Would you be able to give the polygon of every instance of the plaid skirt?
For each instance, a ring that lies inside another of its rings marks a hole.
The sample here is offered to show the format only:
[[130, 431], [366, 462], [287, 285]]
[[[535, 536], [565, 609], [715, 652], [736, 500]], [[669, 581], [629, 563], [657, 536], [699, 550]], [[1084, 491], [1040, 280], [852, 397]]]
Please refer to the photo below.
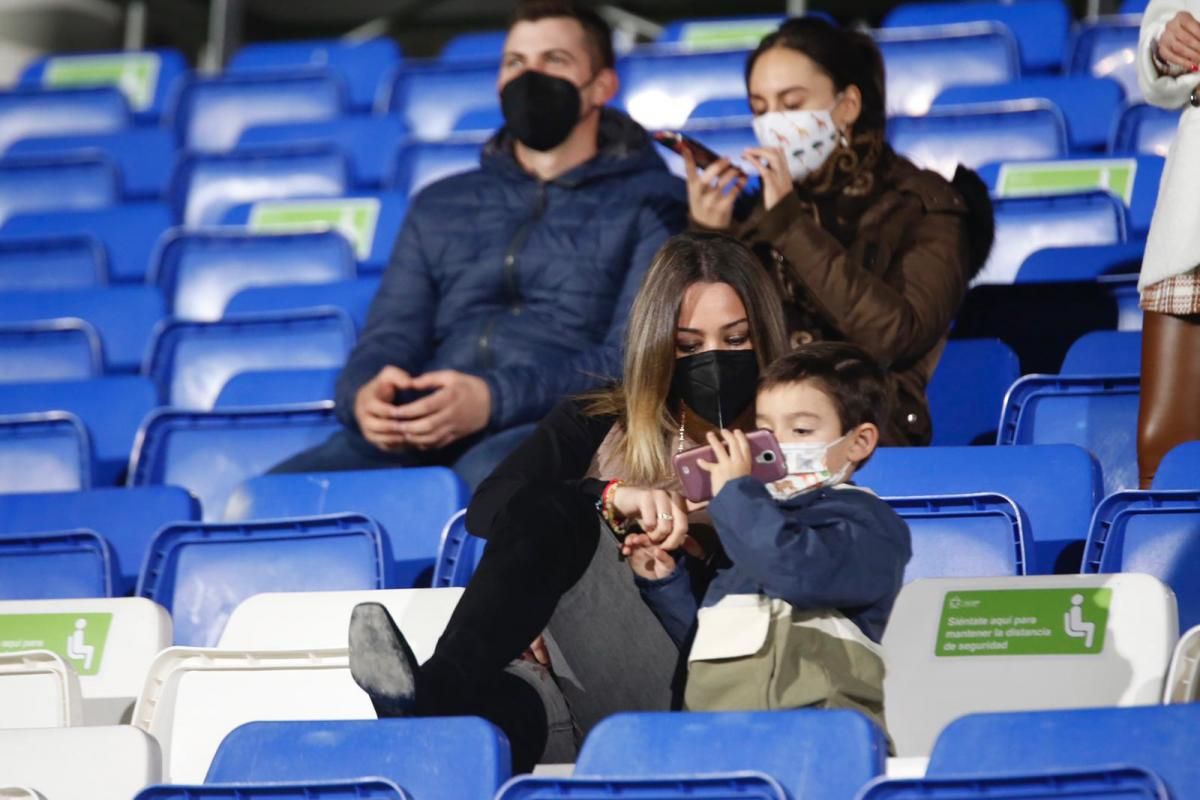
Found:
[[1146, 311], [1181, 316], [1200, 314], [1200, 266], [1188, 272], [1162, 280], [1143, 289], [1140, 295], [1140, 308]]

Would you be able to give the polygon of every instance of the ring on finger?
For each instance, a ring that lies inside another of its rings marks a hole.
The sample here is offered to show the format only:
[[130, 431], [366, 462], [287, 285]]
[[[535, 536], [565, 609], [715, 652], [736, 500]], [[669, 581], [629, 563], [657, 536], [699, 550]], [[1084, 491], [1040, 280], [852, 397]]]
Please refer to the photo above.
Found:
[[664, 512], [660, 512], [658, 515], [658, 520], [668, 521], [672, 521], [674, 518], [672, 514]]

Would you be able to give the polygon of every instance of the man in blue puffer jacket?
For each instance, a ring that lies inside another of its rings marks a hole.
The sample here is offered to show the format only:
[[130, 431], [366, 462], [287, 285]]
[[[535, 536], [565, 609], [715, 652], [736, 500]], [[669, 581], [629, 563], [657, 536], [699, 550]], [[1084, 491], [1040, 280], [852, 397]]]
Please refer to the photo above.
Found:
[[589, 390], [620, 371], [620, 343], [630, 305], [657, 247], [686, 224], [685, 185], [669, 173], [646, 131], [624, 114], [604, 107], [618, 91], [609, 27], [598, 16], [565, 0], [520, 2], [506, 41], [498, 83], [506, 125], [482, 148], [481, 169], [434, 182], [414, 198], [363, 332], [337, 382], [337, 414], [346, 427], [324, 443], [275, 467], [277, 473], [431, 465], [450, 465], [474, 487], [561, 397]]

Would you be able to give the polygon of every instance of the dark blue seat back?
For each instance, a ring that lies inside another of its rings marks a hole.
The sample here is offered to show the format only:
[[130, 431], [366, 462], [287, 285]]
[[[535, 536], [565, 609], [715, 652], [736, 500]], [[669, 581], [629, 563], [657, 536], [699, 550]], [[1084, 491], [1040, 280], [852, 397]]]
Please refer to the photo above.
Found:
[[707, 99], [746, 96], [745, 69], [748, 52], [743, 49], [695, 53], [648, 50], [627, 55], [618, 62], [617, 68], [621, 84], [620, 105], [636, 120], [649, 129], [669, 128], [676, 129], [684, 125], [695, 106]]
[[453, 35], [439, 51], [438, 60], [444, 62], [489, 62], [495, 64], [499, 63], [507, 36], [507, 31], [501, 30], [470, 31]]
[[189, 150], [197, 152], [223, 152], [232, 149], [245, 129], [254, 125], [327, 120], [341, 115], [347, 109], [347, 100], [340, 82], [324, 72], [288, 71], [268, 74], [248, 73], [230, 73], [214, 78], [194, 78], [185, 82], [173, 108], [173, 127], [180, 143]]
[[432, 578], [432, 588], [465, 587], [474, 573], [483, 554], [485, 540], [472, 535], [466, 530], [465, 519], [466, 515], [464, 511], [451, 518], [443, 531]]
[[5, 151], [15, 142], [30, 137], [78, 134], [110, 133], [131, 126], [132, 118], [125, 97], [115, 87], [46, 90], [38, 88], [21, 88], [0, 92], [0, 151]]
[[1127, 100], [1132, 103], [1141, 102], [1142, 95], [1137, 78], [1137, 46], [1140, 24], [1140, 15], [1131, 15], [1104, 18], [1078, 26], [1069, 43], [1066, 64], [1068, 74], [1111, 78], [1120, 83], [1125, 90]]
[[103, 246], [91, 236], [76, 235], [50, 238], [0, 238], [0, 292], [85, 289], [104, 285], [108, 282], [107, 261]]
[[378, 289], [379, 278], [361, 278], [357, 280], [315, 285], [250, 287], [241, 291], [231, 299], [226, 308], [227, 315], [237, 315], [253, 313], [290, 311], [329, 306], [341, 309], [349, 315], [359, 330], [364, 327], [369, 307]]
[[357, 336], [352, 321], [339, 309], [325, 308], [308, 311], [239, 316], [208, 323], [167, 320], [157, 330], [144, 371], [154, 380], [165, 403], [174, 407], [199, 410], [211, 408], [225, 383], [238, 372], [267, 369], [341, 367]]
[[1200, 724], [1200, 703], [1162, 706], [974, 714], [955, 720], [939, 735], [927, 769], [927, 777], [962, 777], [1015, 772], [1030, 773], [1086, 769], [1114, 764], [1127, 764], [1153, 771], [1164, 780], [1173, 797], [1187, 796], [1200, 779], [1200, 760], [1179, 756], [1192, 751]]
[[241, 482], [263, 473], [292, 455], [323, 442], [341, 427], [329, 403], [292, 406], [198, 412], [158, 409], [145, 420], [139, 433], [129, 472], [129, 486], [168, 484], [186, 488], [200, 501], [204, 520], [221, 520], [230, 491]]
[[1145, 245], [1143, 240], [1115, 244], [1083, 245], [1044, 248], [1031, 253], [1022, 263], [1014, 280], [1015, 283], [1037, 283], [1083, 281], [1093, 281], [1103, 276], [1119, 274], [1136, 274], [1140, 268]]
[[168, 523], [199, 520], [200, 510], [197, 500], [181, 488], [166, 486], [147, 486], [132, 488], [99, 488], [86, 491], [10, 494], [0, 499], [0, 534], [37, 533], [81, 529], [96, 531], [108, 542], [116, 565], [117, 578], [113, 593], [121, 597], [133, 591], [149, 543], [156, 532]]
[[1093, 510], [1103, 495], [1100, 469], [1094, 458], [1080, 447], [1069, 445], [1042, 445], [1038, 446], [977, 447], [881, 448], [855, 477], [856, 482], [886, 497], [980, 493], [998, 493], [1015, 501], [1029, 523], [1025, 534], [1034, 547], [1026, 552], [1029, 574], [1048, 574], [1053, 572], [1063, 550], [1073, 546], [1064, 563], [1069, 571], [1077, 570], [1079, 553]]
[[423, 187], [440, 179], [454, 174], [479, 169], [481, 142], [472, 137], [450, 141], [432, 142], [411, 142], [402, 149], [397, 158], [396, 169], [391, 184], [392, 190], [411, 198]]
[[1089, 770], [1030, 774], [1013, 771], [995, 775], [964, 778], [930, 778], [885, 780], [874, 783], [860, 795], [860, 800], [951, 800], [973, 800], [1015, 800], [1019, 798], [1068, 796], [1082, 800], [1103, 800], [1107, 798], [1137, 798], [1141, 800], [1169, 800], [1169, 795], [1161, 778], [1142, 768], [1097, 766]]
[[38, 322], [0, 324], [0, 383], [21, 383], [37, 381], [59, 381], [84, 380], [100, 375], [103, 367], [100, 337], [92, 326], [79, 319], [58, 319]]
[[66, 211], [78, 209], [96, 209], [111, 206], [119, 201], [121, 194], [119, 173], [113, 161], [106, 156], [96, 153], [77, 155], [8, 157], [0, 160], [0, 221], [18, 213], [44, 211]]
[[571, 797], [580, 800], [609, 800], [615, 796], [632, 800], [787, 800], [787, 793], [775, 779], [763, 773], [740, 772], [727, 775], [705, 775], [700, 773], [684, 776], [630, 779], [612, 778], [554, 778], [529, 775], [519, 777], [507, 783], [496, 796], [496, 800], [566, 800]]
[[1200, 489], [1200, 442], [1185, 442], [1174, 447], [1161, 461], [1153, 481], [1152, 488], [1156, 490], [1189, 489]]
[[440, 140], [450, 133], [457, 119], [465, 110], [499, 105], [496, 83], [499, 69], [499, 59], [481, 62], [475, 61], [459, 63], [407, 65], [400, 69], [393, 81], [386, 105], [387, 112], [399, 115], [415, 138], [426, 140]]
[[356, 275], [355, 257], [347, 240], [335, 231], [324, 231], [260, 234], [232, 230], [176, 231], [163, 238], [150, 279], [162, 289], [170, 312], [179, 319], [214, 322], [223, 316], [228, 301], [241, 290], [252, 286], [326, 283], [351, 279]]
[[1006, 398], [997, 441], [1000, 445], [1023, 444], [1074, 444], [1089, 450], [1101, 465], [1106, 493], [1137, 487], [1136, 438], [1140, 380], [1136, 375], [1121, 377], [1030, 375], [1015, 382]]
[[905, 498], [887, 498], [887, 502], [908, 524], [912, 538], [912, 558], [906, 567], [904, 579], [905, 583], [924, 578], [959, 577], [993, 577], [1026, 574], [1026, 539], [1020, 511], [1011, 499], [995, 494], [972, 494]]
[[172, 224], [172, 213], [166, 205], [158, 203], [126, 203], [108, 208], [43, 212], [19, 213], [8, 218], [0, 230], [0, 237], [88, 235], [103, 243], [107, 258], [109, 280], [114, 282], [144, 283], [150, 265], [154, 249], [159, 238]]
[[[443, 798], [490, 798], [511, 773], [510, 747], [504, 735], [488, 722], [474, 717], [450, 717], [339, 721], [253, 722], [238, 726], [225, 737], [214, 756], [205, 781], [211, 783], [336, 780], [376, 774], [402, 785], [417, 800], [437, 800]], [[464, 760], [469, 760], [470, 768], [464, 768]]]
[[[155, 326], [165, 313], [162, 295], [156, 287], [142, 285], [100, 288], [86, 290], [0, 293], [0, 325], [66, 318], [79, 318], [98, 333], [98, 345], [102, 343], [105, 371], [135, 372], [140, 368]], [[98, 373], [99, 367], [83, 368], [84, 361], [81, 356], [76, 367], [66, 373], [78, 379]], [[26, 373], [22, 380], [38, 379], [34, 373]]]
[[173, 614], [176, 645], [215, 647], [231, 612], [243, 600], [258, 593], [384, 589], [390, 583], [391, 567], [386, 538], [376, 523], [364, 515], [347, 513], [252, 522], [222, 523], [187, 522], [167, 525], [151, 540], [135, 594], [153, 600]]
[[751, 771], [766, 773], [776, 779], [792, 798], [815, 796], [836, 800], [853, 798], [864, 784], [882, 773], [887, 749], [882, 732], [865, 717], [854, 711], [809, 709], [770, 712], [620, 713], [601, 721], [587, 736], [577, 758], [574, 776], [580, 778], [617, 777], [631, 779], [695, 773], [702, 767], [704, 773]]
[[[1137, 331], [1095, 331], [1084, 335], [1072, 344], [1065, 357], [1060, 371], [1061, 375], [1139, 375], [1141, 370], [1141, 333]], [[1200, 474], [1196, 485], [1200, 488]]]
[[316, 122], [257, 125], [244, 130], [238, 140], [238, 147], [260, 147], [265, 145], [298, 144], [332, 145], [344, 154], [351, 169], [354, 185], [363, 189], [378, 189], [383, 185], [393, 165], [397, 152], [405, 141], [406, 129], [403, 119], [393, 117], [349, 117]]
[[452, 516], [465, 507], [469, 499], [469, 490], [460, 478], [448, 468], [433, 468], [266, 475], [250, 480], [233, 490], [225, 514], [227, 520], [246, 520], [353, 511], [366, 514], [380, 523], [388, 535], [395, 564], [395, 586], [429, 586], [443, 530]]
[[335, 385], [340, 369], [316, 369], [265, 370], [240, 372], [228, 380], [215, 401], [214, 408], [237, 408], [250, 406], [277, 405], [335, 400]]
[[963, 339], [948, 341], [929, 384], [927, 393], [933, 425], [933, 444], [937, 446], [994, 443], [997, 423], [1008, 387], [1020, 376], [1020, 366], [1016, 354], [1003, 342], [997, 339]]
[[89, 530], [16, 535], [0, 534], [0, 600], [43, 600], [81, 598], [112, 597], [114, 573], [109, 546], [101, 536]]
[[133, 52], [115, 52], [51, 56], [33, 61], [23, 72], [19, 81], [22, 86], [54, 88], [107, 86], [119, 88], [125, 95], [138, 121], [151, 123], [158, 122], [175, 90], [175, 84], [188, 70], [183, 54], [173, 48]]
[[401, 62], [401, 53], [396, 41], [388, 37], [378, 37], [373, 39], [351, 42], [335, 40], [321, 40], [257, 43], [246, 45], [236, 52], [227, 67], [227, 73], [243, 73], [263, 71], [275, 72], [292, 70], [296, 68], [324, 68], [336, 75], [345, 85], [353, 110], [368, 111], [373, 107], [383, 80]]
[[456, 136], [463, 134], [487, 138], [504, 126], [505, 122], [501, 109], [496, 106], [486, 106], [464, 110], [459, 116], [454, 123], [452, 135]]
[[38, 383], [0, 383], [0, 415], [23, 414], [51, 411], [66, 411], [78, 417], [88, 430], [95, 459], [94, 483], [99, 486], [111, 486], [122, 482], [137, 431], [143, 418], [157, 405], [157, 393], [153, 384], [142, 376], [125, 375], [104, 377], [81, 381], [61, 381]]
[[1156, 155], [1165, 158], [1176, 133], [1179, 123], [1180, 114], [1177, 110], [1161, 108], [1143, 103], [1127, 106], [1120, 114], [1113, 137], [1111, 150], [1114, 154], [1127, 155]]
[[216, 226], [232, 206], [264, 200], [307, 197], [312, 198], [338, 197], [346, 194], [350, 184], [349, 171], [344, 157], [333, 148], [298, 146], [191, 156], [181, 161], [172, 180], [171, 203], [178, 218], [188, 227]]
[[363, 778], [344, 781], [288, 782], [261, 784], [226, 785], [222, 786], [161, 784], [145, 787], [132, 800], [174, 800], [200, 798], [207, 800], [308, 800], [315, 797], [326, 798], [354, 798], [358, 800], [411, 800], [411, 796], [394, 782], [378, 778]]
[[92, 467], [91, 447], [85, 426], [76, 416], [65, 412], [55, 412], [0, 417], [0, 494], [34, 492], [74, 491], [90, 488]]
[[120, 173], [123, 200], [160, 200], [164, 197], [176, 161], [176, 149], [173, 136], [167, 130], [156, 128], [136, 128], [117, 132], [51, 136], [21, 139], [7, 151], [13, 155], [51, 155], [95, 151], [107, 156], [117, 167]]

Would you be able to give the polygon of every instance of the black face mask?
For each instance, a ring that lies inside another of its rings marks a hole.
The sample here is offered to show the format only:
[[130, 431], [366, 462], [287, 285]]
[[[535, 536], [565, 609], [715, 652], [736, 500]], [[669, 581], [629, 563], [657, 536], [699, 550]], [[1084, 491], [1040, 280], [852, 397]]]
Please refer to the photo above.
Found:
[[528, 70], [506, 83], [500, 93], [501, 107], [507, 128], [521, 143], [534, 150], [541, 152], [549, 151], [563, 143], [579, 121], [582, 103], [580, 89], [568, 80], [532, 70]]
[[756, 353], [751, 350], [713, 350], [676, 360], [670, 396], [675, 400], [680, 401], [710, 424], [720, 428], [727, 428], [750, 406], [756, 394], [759, 371]]

